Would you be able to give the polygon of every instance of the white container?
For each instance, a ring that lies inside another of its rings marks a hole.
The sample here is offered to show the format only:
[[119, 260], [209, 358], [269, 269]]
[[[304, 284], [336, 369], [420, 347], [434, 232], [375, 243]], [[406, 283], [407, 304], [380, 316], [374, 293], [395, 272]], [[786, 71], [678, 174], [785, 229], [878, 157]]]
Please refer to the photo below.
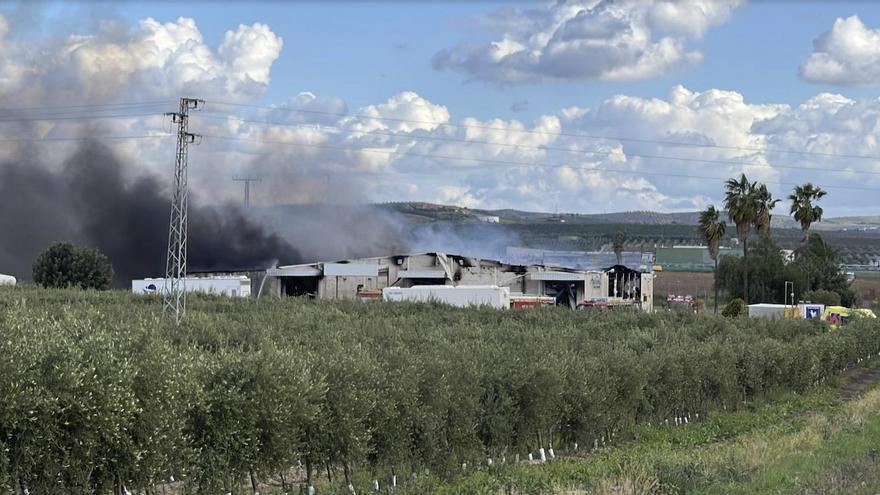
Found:
[[748, 306], [748, 317], [762, 317], [774, 319], [776, 318], [781, 319], [785, 317], [785, 309], [791, 307], [781, 304], [770, 304], [763, 303], [759, 304], [752, 304]]
[[0, 286], [12, 286], [16, 285], [16, 278], [12, 276], [8, 275], [0, 274]]
[[[198, 292], [235, 297], [249, 297], [251, 293], [251, 282], [246, 276], [231, 276], [229, 277], [207, 277], [203, 278], [187, 277], [185, 281], [185, 292]], [[165, 278], [148, 278], [146, 279], [132, 280], [132, 292], [136, 294], [144, 294], [165, 293]]]
[[460, 307], [479, 306], [488, 306], [499, 309], [510, 309], [510, 293], [508, 287], [488, 286], [460, 286], [425, 285], [408, 288], [392, 287], [383, 288], [383, 301], [404, 301], [427, 302], [433, 301]]

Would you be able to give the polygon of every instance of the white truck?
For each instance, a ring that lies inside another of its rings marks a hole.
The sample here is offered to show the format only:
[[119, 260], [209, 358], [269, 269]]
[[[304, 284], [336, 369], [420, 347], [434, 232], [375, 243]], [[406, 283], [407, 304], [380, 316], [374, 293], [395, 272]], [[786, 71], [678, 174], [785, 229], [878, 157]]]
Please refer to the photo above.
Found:
[[500, 287], [492, 285], [476, 286], [421, 285], [408, 288], [394, 287], [387, 287], [382, 289], [383, 300], [390, 301], [438, 302], [460, 307], [479, 306], [487, 306], [499, 309], [508, 309], [511, 305], [510, 291], [508, 287]]
[[10, 275], [8, 275], [0, 274], [0, 286], [12, 286], [16, 285], [16, 278]]
[[[235, 297], [249, 297], [251, 293], [251, 282], [247, 276], [230, 276], [228, 277], [186, 277], [185, 282], [186, 292], [198, 292]], [[147, 278], [145, 279], [132, 280], [132, 292], [136, 294], [160, 294], [165, 292], [165, 278]]]

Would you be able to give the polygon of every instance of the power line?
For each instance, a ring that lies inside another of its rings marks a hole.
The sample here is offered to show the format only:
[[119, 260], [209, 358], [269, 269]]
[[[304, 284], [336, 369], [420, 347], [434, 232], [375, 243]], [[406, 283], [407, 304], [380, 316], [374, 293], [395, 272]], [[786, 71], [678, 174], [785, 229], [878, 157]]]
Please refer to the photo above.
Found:
[[[578, 170], [635, 175], [640, 176], [653, 176], [720, 181], [725, 181], [729, 178], [724, 177], [637, 171], [614, 169], [600, 166], [588, 167], [563, 164], [559, 165], [533, 162], [529, 163], [506, 160], [429, 154], [395, 150], [386, 150], [328, 145], [323, 145], [238, 137], [203, 134], [204, 138], [232, 141], [238, 141], [295, 146], [344, 151], [355, 151], [369, 153], [455, 161], [470, 161], [492, 165], [512, 168], [523, 167], [531, 167], [557, 169], [566, 168]], [[826, 189], [856, 190], [861, 191], [880, 192], [879, 188], [868, 188], [830, 185], [832, 186], [821, 186]], [[765, 183], [787, 186], [794, 186], [799, 184], [775, 181], [765, 181]]]
[[117, 136], [101, 136], [79, 137], [59, 137], [37, 138], [8, 138], [0, 139], [0, 143], [25, 142], [59, 142], [82, 141], [118, 140], [128, 140], [151, 139], [163, 138], [172, 136], [172, 134], [164, 133], [165, 134], [141, 135]]
[[[547, 146], [526, 145], [511, 143], [469, 139], [446, 136], [436, 136], [426, 135], [420, 136], [402, 135], [391, 132], [375, 130], [354, 130], [344, 129], [338, 126], [322, 126], [321, 130], [335, 129], [342, 133], [387, 136], [402, 139], [430, 140], [507, 147], [545, 151], [554, 151], [568, 153], [614, 156], [619, 152], [594, 150], [574, 150], [566, 148]], [[661, 155], [625, 152], [626, 156], [651, 159], [672, 160], [697, 163], [708, 163], [737, 166], [748, 166], [821, 172], [843, 172], [853, 174], [880, 175], [878, 171], [852, 170], [840, 170], [818, 167], [810, 167], [730, 160], [686, 157], [676, 157]], [[230, 120], [254, 124], [310, 128], [315, 128], [314, 124], [280, 122], [239, 118], [231, 116], [211, 115], [200, 115], [199, 118], [218, 120]]]
[[130, 118], [152, 116], [162, 116], [154, 112], [149, 113], [124, 114], [104, 115], [86, 115], [64, 116], [50, 116], [28, 117], [4, 118], [0, 118], [0, 122], [7, 122], [14, 123], [48, 121], [66, 121], [89, 120], [115, 119], [120, 118]]
[[134, 102], [105, 103], [101, 104], [66, 105], [62, 106], [17, 107], [0, 107], [0, 112], [11, 111], [19, 111], [24, 112], [40, 110], [55, 110], [99, 108], [116, 107], [148, 106], [169, 105], [177, 102], [174, 100], [158, 100], [154, 101]]
[[610, 140], [687, 147], [707, 148], [766, 153], [785, 153], [809, 156], [818, 156], [834, 158], [840, 158], [880, 160], [880, 155], [841, 154], [799, 150], [794, 150], [737, 146], [731, 146], [640, 138], [634, 138], [621, 136], [542, 131], [531, 129], [518, 129], [494, 126], [467, 124], [462, 124], [434, 121], [388, 117], [383, 117], [352, 113], [323, 111], [319, 110], [277, 107], [207, 100], [207, 103], [230, 106], [280, 111], [285, 112], [300, 113], [374, 120], [451, 127], [455, 128], [488, 130], [585, 139]]
[[77, 110], [66, 111], [36, 112], [23, 113], [19, 112], [0, 113], [0, 118], [12, 120], [52, 120], [56, 118], [69, 117], [80, 117], [85, 118], [98, 117], [108, 115], [139, 115], [143, 112], [147, 112], [154, 115], [164, 114], [167, 107], [163, 105], [161, 106], [120, 108], [104, 109], [106, 110], [97, 109], [85, 111]]

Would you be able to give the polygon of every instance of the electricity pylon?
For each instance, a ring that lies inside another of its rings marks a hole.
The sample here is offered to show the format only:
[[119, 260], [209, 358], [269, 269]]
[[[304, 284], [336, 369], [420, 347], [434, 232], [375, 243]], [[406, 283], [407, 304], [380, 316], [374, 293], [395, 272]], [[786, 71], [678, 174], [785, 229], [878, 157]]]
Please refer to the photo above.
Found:
[[236, 176], [231, 179], [234, 181], [240, 182], [244, 182], [244, 208], [250, 208], [250, 188], [251, 182], [260, 182], [261, 178], [257, 177], [245, 176]]
[[188, 145], [196, 142], [197, 135], [188, 132], [188, 112], [204, 106], [204, 100], [188, 98], [180, 98], [179, 112], [165, 114], [172, 117], [172, 123], [177, 124], [177, 141], [175, 161], [174, 180], [172, 195], [166, 268], [163, 297], [163, 311], [172, 316], [177, 324], [184, 318], [186, 306], [185, 286], [187, 259], [187, 213], [188, 209], [187, 158]]

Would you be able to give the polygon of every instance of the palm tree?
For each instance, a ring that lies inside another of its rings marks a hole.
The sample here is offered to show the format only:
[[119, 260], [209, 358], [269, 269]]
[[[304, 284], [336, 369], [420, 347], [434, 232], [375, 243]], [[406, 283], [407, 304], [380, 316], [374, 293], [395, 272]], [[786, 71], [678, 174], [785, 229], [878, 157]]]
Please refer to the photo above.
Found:
[[759, 233], [764, 237], [769, 236], [772, 216], [771, 213], [772, 210], [780, 200], [772, 198], [772, 195], [765, 184], [757, 184], [755, 190], [755, 199], [757, 203], [757, 213], [754, 224]]
[[807, 272], [806, 289], [810, 291], [810, 278], [809, 255], [807, 252], [809, 245], [810, 235], [809, 231], [812, 223], [821, 221], [823, 213], [823, 209], [813, 203], [826, 195], [826, 191], [809, 183], [795, 187], [788, 199], [792, 201], [790, 212], [794, 219], [800, 223], [804, 236], [803, 240], [804, 248], [804, 252], [807, 257]]
[[707, 243], [710, 256], [715, 264], [713, 276], [713, 280], [715, 295], [714, 311], [717, 315], [718, 309], [718, 285], [717, 281], [718, 263], [718, 257], [720, 249], [720, 243], [726, 231], [726, 223], [720, 219], [720, 211], [716, 209], [714, 205], [710, 205], [707, 209], [701, 212], [699, 218], [699, 229]]
[[743, 247], [744, 268], [743, 273], [743, 289], [744, 299], [748, 304], [748, 266], [748, 240], [759, 213], [759, 209], [756, 192], [757, 186], [755, 182], [750, 182], [743, 172], [738, 179], [734, 178], [728, 179], [725, 183], [725, 193], [724, 206], [728, 213], [728, 217], [736, 226], [737, 236]]
[[795, 187], [789, 198], [792, 202], [790, 213], [800, 224], [804, 235], [803, 241], [807, 244], [809, 236], [809, 230], [812, 223], [821, 221], [824, 209], [812, 203], [827, 195], [826, 191], [807, 182], [806, 184]]

